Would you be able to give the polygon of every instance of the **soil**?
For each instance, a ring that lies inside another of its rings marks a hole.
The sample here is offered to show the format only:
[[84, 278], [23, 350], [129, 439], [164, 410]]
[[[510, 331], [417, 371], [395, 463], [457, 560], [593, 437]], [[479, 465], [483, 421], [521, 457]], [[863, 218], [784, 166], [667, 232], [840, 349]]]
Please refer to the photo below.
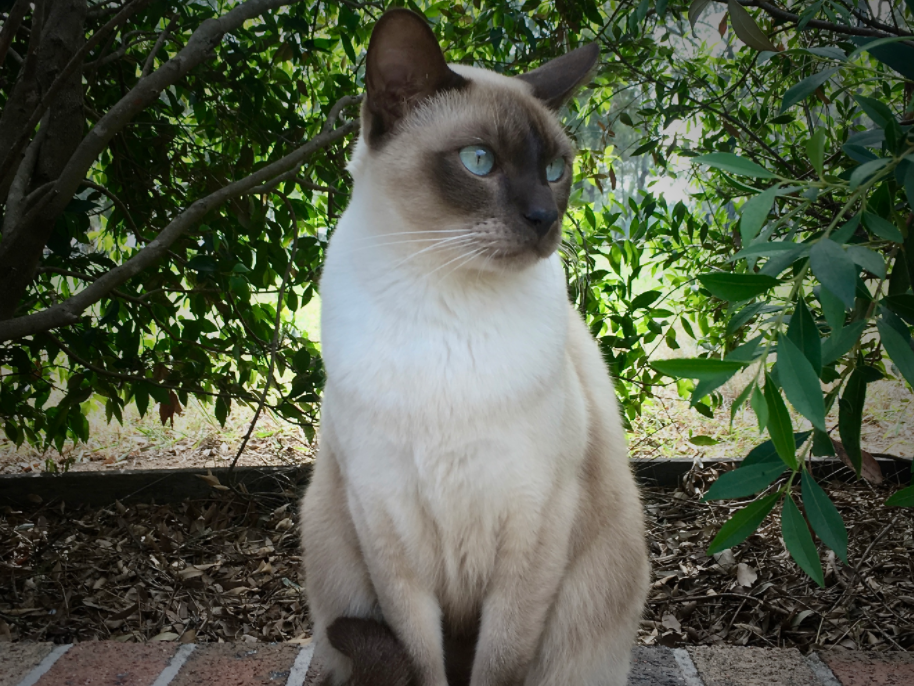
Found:
[[[40, 503], [24, 510], [2, 509], [0, 516], [0, 639], [66, 642], [100, 639], [128, 641], [308, 641], [308, 612], [303, 592], [295, 494], [245, 497], [215, 490], [212, 498], [171, 505], [142, 504], [126, 507], [116, 502], [105, 508], [70, 507], [62, 502]], [[654, 579], [638, 640], [645, 645], [728, 644], [810, 649], [837, 645], [868, 650], [914, 650], [914, 511], [884, 507], [883, 502], [897, 486], [839, 482], [823, 484], [844, 518], [850, 533], [849, 565], [820, 546], [825, 570], [825, 588], [820, 588], [800, 571], [782, 546], [779, 518], [771, 516], [748, 541], [711, 559], [704, 552], [714, 534], [739, 504], [701, 502], [701, 496], [718, 474], [712, 469], [692, 472], [678, 490], [645, 489], [644, 500]]]

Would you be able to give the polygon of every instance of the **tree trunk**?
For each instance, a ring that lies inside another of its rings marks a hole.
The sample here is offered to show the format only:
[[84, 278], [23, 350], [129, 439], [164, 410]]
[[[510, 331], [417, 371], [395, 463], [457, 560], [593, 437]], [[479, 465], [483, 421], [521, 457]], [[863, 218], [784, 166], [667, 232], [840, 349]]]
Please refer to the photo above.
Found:
[[[19, 133], [15, 124], [22, 126], [31, 115], [34, 108], [85, 41], [86, 0], [54, 0], [45, 5], [39, 45], [35, 53], [35, 65], [24, 64], [13, 93], [0, 121], [0, 138], [17, 137]], [[25, 196], [46, 183], [56, 180], [83, 137], [83, 100], [82, 69], [76, 69], [66, 80], [50, 107], [46, 121], [47, 131], [36, 144], [40, 145], [33, 169], [24, 167], [17, 172], [32, 175], [25, 184]], [[19, 221], [5, 232], [0, 247], [0, 320], [11, 318], [36, 270], [57, 219], [50, 207], [27, 220], [28, 208], [22, 207]], [[21, 89], [21, 101], [13, 102]], [[39, 4], [36, 14], [43, 8]], [[14, 104], [16, 108], [7, 116]]]

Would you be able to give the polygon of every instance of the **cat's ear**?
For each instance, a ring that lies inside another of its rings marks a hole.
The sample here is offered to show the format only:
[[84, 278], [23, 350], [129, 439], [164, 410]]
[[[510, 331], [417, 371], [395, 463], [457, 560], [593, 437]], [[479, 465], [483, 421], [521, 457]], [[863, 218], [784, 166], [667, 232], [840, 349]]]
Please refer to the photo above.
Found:
[[372, 118], [368, 140], [375, 141], [391, 130], [415, 105], [439, 91], [462, 86], [466, 81], [449, 68], [434, 35], [424, 19], [410, 10], [400, 8], [387, 11], [373, 28], [366, 59], [367, 106]]
[[597, 43], [590, 43], [552, 60], [532, 71], [515, 77], [532, 85], [535, 96], [546, 104], [550, 109], [558, 110], [590, 76], [599, 58], [599, 47]]

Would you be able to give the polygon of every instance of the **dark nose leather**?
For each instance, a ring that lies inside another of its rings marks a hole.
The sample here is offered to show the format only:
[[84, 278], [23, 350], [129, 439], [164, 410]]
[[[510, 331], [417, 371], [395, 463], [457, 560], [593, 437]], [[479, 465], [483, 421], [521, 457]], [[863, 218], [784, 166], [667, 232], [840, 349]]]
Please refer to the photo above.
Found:
[[524, 217], [528, 223], [533, 229], [539, 238], [544, 237], [556, 221], [558, 217], [558, 212], [556, 208], [533, 207], [524, 212]]

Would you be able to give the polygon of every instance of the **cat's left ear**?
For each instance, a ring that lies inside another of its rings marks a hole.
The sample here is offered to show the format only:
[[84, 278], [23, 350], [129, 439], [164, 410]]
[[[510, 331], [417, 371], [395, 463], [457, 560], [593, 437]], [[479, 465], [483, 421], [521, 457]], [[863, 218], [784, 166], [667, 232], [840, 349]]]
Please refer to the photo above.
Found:
[[599, 44], [591, 43], [552, 60], [532, 71], [515, 77], [532, 85], [535, 96], [546, 104], [550, 109], [558, 110], [590, 76], [599, 58]]

